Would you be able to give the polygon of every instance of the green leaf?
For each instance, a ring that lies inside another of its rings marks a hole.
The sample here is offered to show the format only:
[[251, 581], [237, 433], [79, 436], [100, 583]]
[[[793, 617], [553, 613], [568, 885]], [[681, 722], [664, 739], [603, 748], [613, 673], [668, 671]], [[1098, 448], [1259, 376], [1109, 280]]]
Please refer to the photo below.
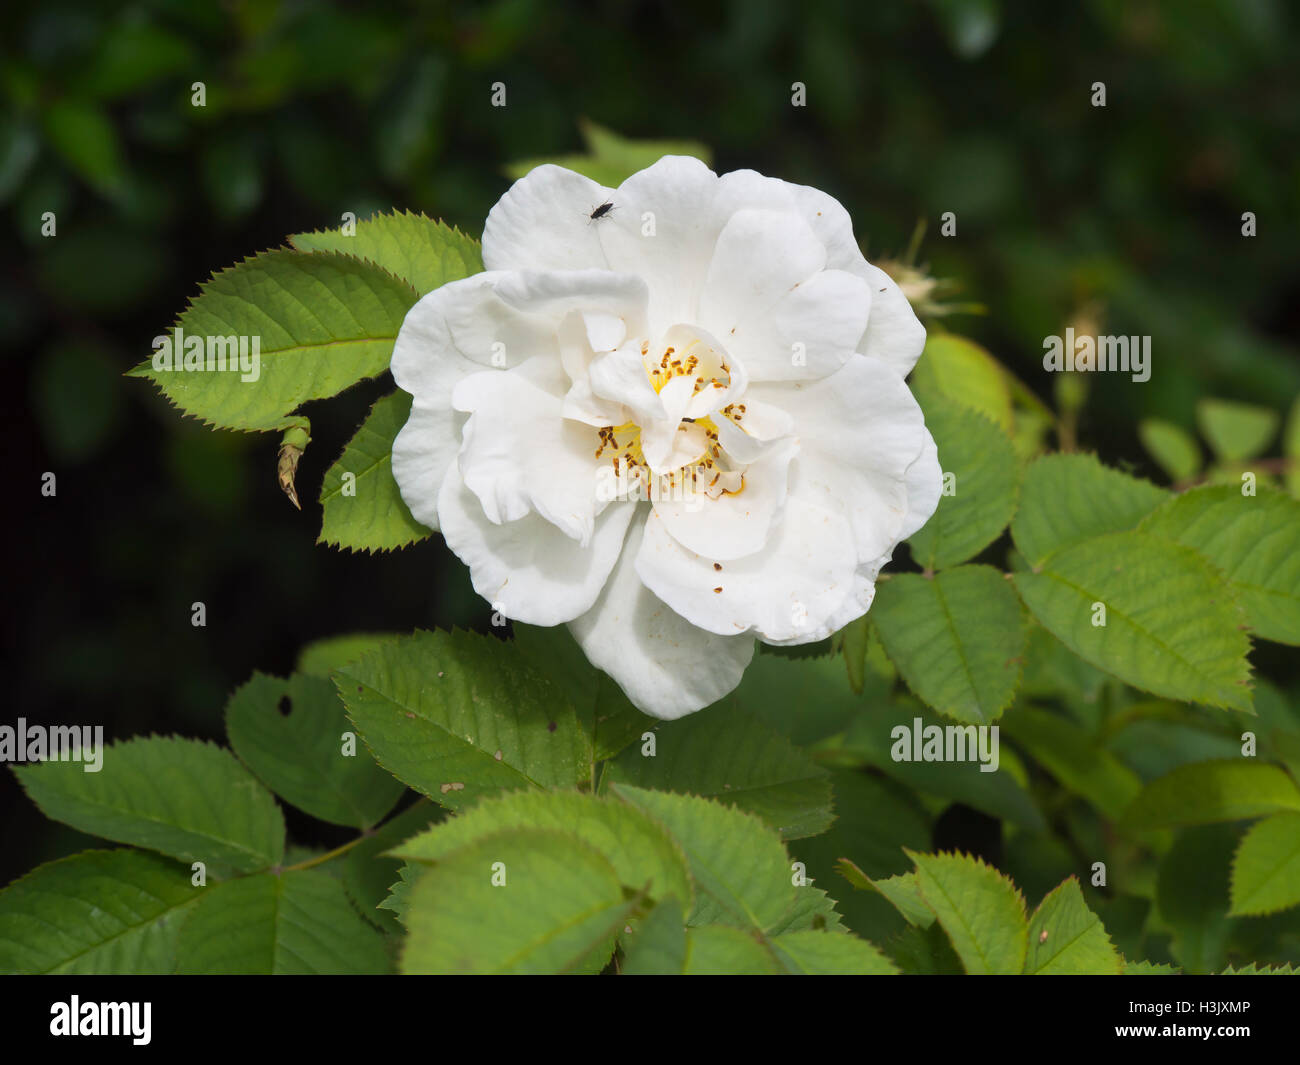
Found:
[[1260, 966], [1253, 963], [1240, 967], [1230, 966], [1223, 970], [1222, 975], [1300, 975], [1300, 968], [1293, 967], [1290, 963], [1277, 966]]
[[842, 731], [869, 704], [854, 693], [846, 681], [845, 668], [836, 655], [807, 661], [760, 653], [754, 656], [733, 696], [739, 704], [764, 719], [771, 728], [789, 737], [795, 745], [804, 746]]
[[0, 891], [0, 973], [131, 974], [169, 974], [174, 967], [176, 939], [183, 917], [208, 888], [193, 887], [186, 867], [139, 850], [89, 851], [43, 865]]
[[494, 793], [526, 787], [555, 788], [573, 786], [590, 775], [591, 751], [574, 712], [559, 689], [534, 670], [511, 643], [458, 630], [450, 632], [420, 632], [409, 638], [381, 646], [360, 661], [336, 671], [335, 681], [357, 729], [381, 765], [412, 787], [445, 806], [456, 810]]
[[681, 847], [688, 860], [695, 886], [695, 900], [688, 925], [722, 924], [765, 933], [778, 926], [797, 905], [790, 859], [775, 832], [751, 814], [710, 800], [642, 789], [625, 783], [611, 785], [616, 794], [663, 823]]
[[924, 901], [934, 912], [968, 974], [1012, 974], [1021, 972], [1025, 962], [1028, 944], [1028, 928], [1023, 897], [1011, 882], [989, 866], [974, 858], [956, 854], [919, 854], [908, 851], [916, 866], [918, 882]]
[[1010, 438], [985, 416], [944, 397], [936, 396], [923, 405], [926, 423], [935, 440], [945, 475], [945, 490], [952, 493], [942, 496], [933, 518], [909, 540], [914, 559], [926, 569], [941, 569], [966, 561], [994, 541], [1005, 528], [1015, 512], [1019, 472], [1019, 466]]
[[257, 673], [230, 698], [225, 713], [227, 732], [234, 751], [262, 782], [291, 804], [324, 821], [361, 828], [372, 827], [389, 812], [405, 790], [402, 784], [376, 765], [364, 749], [358, 751], [355, 737], [350, 742], [352, 754], [345, 754], [345, 734], [350, 734], [350, 725], [334, 685], [326, 678], [297, 674], [285, 680]]
[[1168, 493], [1148, 482], [1103, 465], [1092, 454], [1043, 454], [1027, 468], [1021, 488], [1020, 505], [1010, 530], [1016, 545], [1033, 567], [1039, 566], [1051, 553], [1103, 534], [1130, 529], [1168, 497]]
[[402, 498], [392, 473], [391, 456], [393, 441], [409, 416], [412, 397], [401, 390], [377, 401], [338, 459], [325, 473], [319, 498], [322, 509], [322, 527], [317, 542], [356, 551], [384, 551], [403, 547], [428, 537], [432, 531], [414, 519]]
[[1283, 440], [1283, 456], [1289, 461], [1284, 478], [1284, 483], [1288, 492], [1294, 497], [1300, 497], [1300, 396], [1291, 405]]
[[911, 975], [961, 975], [965, 970], [942, 927], [936, 922], [925, 928], [909, 925], [899, 933], [883, 944], [884, 951], [903, 973]]
[[1099, 747], [1087, 732], [1063, 716], [1028, 707], [1016, 707], [1002, 722], [1003, 731], [1055, 777], [1066, 790], [1090, 802], [1109, 818], [1118, 820], [1142, 788], [1138, 775], [1103, 748]]
[[1123, 975], [1177, 975], [1181, 972], [1177, 967], [1162, 963], [1154, 963], [1147, 961], [1131, 961], [1125, 960]]
[[481, 252], [478, 242], [454, 228], [420, 214], [394, 212], [376, 214], [368, 219], [355, 222], [355, 234], [346, 236], [342, 228], [293, 235], [288, 239], [295, 249], [305, 252], [336, 252], [369, 262], [407, 283], [421, 296], [449, 283], [483, 271]]
[[820, 931], [799, 931], [778, 936], [771, 941], [771, 947], [779, 960], [790, 973], [813, 975], [896, 975], [899, 969], [871, 943], [852, 935]]
[[384, 931], [399, 933], [401, 926], [392, 910], [384, 906], [394, 882], [399, 880], [403, 863], [383, 853], [422, 831], [445, 816], [446, 812], [422, 798], [410, 807], [396, 815], [348, 852], [338, 867], [342, 883], [349, 898], [364, 918]]
[[598, 851], [575, 836], [560, 832], [529, 829], [506, 831], [482, 838], [437, 862], [413, 884], [406, 920], [408, 934], [400, 967], [405, 974], [558, 973], [575, 969], [621, 930], [638, 901], [628, 902], [615, 868]]
[[301, 253], [283, 249], [261, 253], [213, 276], [183, 313], [170, 335], [174, 352], [178, 328], [184, 333], [183, 350], [196, 338], [246, 338], [251, 359], [252, 337], [260, 340], [256, 380], [243, 381], [244, 372], [227, 369], [180, 370], [166, 367], [158, 352], [135, 367], [129, 375], [150, 378], [171, 402], [214, 427], [254, 431], [284, 430], [298, 423], [289, 416], [306, 401], [334, 396], [363, 378], [374, 377], [388, 368], [394, 342], [407, 310], [417, 299], [412, 286], [371, 265], [343, 255]]
[[1202, 466], [1202, 456], [1195, 438], [1177, 425], [1159, 419], [1149, 418], [1141, 421], [1138, 426], [1139, 440], [1170, 479], [1175, 483], [1189, 480], [1197, 475]]
[[935, 914], [923, 898], [917, 873], [911, 872], [880, 879], [871, 879], [849, 859], [841, 859], [840, 870], [853, 886], [860, 890], [870, 890], [885, 898], [909, 925], [927, 929], [935, 921]]
[[1086, 905], [1077, 879], [1071, 876], [1045, 897], [1030, 919], [1028, 952], [1024, 973], [1032, 975], [1114, 975], [1123, 972], [1124, 963], [1099, 919]]
[[127, 171], [119, 139], [112, 123], [100, 108], [79, 100], [65, 98], [50, 102], [43, 116], [45, 131], [51, 145], [77, 175], [98, 192], [108, 198], [119, 198], [127, 191]]
[[982, 724], [996, 720], [1011, 702], [1020, 677], [1028, 632], [1024, 614], [1015, 594], [1002, 574], [985, 565], [966, 565], [928, 577], [902, 573], [879, 585], [871, 613], [885, 651], [913, 692], [935, 710], [958, 721]]
[[1175, 961], [1186, 970], [1193, 973], [1216, 972], [1225, 964], [1228, 937], [1235, 922], [1227, 916], [1229, 905], [1228, 869], [1237, 843], [1237, 830], [1231, 825], [1216, 824], [1197, 826], [1182, 830], [1160, 861], [1156, 887], [1156, 908], [1161, 925], [1174, 933], [1168, 948]]
[[1300, 810], [1300, 790], [1287, 774], [1274, 765], [1245, 759], [1189, 763], [1147, 784], [1125, 815], [1132, 827], [1148, 829], [1226, 822], [1264, 816], [1275, 813]]
[[299, 673], [328, 678], [333, 671], [357, 661], [383, 644], [397, 641], [403, 637], [398, 633], [354, 633], [313, 641], [300, 649], [295, 669]]
[[273, 874], [262, 874], [218, 884], [194, 908], [181, 930], [177, 952], [177, 972], [189, 974], [371, 974], [388, 972], [391, 966], [381, 934], [365, 922], [350, 903], [340, 882], [323, 871], [312, 869]]
[[[1027, 791], [1008, 769], [1010, 751], [999, 749], [999, 769], [989, 772], [971, 751], [969, 726], [948, 724], [921, 709], [919, 702], [915, 707], [888, 703], [858, 718], [836, 745], [824, 745], [824, 757], [840, 764], [867, 764], [920, 793], [960, 802], [1033, 832], [1045, 832], [1048, 826]], [[911, 736], [918, 727], [924, 737], [928, 729], [939, 727], [948, 742], [966, 744], [967, 760], [954, 762], [896, 760], [895, 755], [910, 757], [912, 750]], [[954, 730], [949, 741], [947, 729]]]
[[684, 906], [691, 902], [692, 888], [685, 857], [663, 825], [629, 803], [575, 792], [550, 792], [520, 791], [488, 799], [392, 849], [390, 853], [406, 860], [437, 863], [483, 837], [508, 830], [536, 829], [570, 833], [602, 855], [609, 862], [625, 887], [645, 893], [656, 902], [675, 896]]
[[686, 956], [682, 972], [686, 975], [728, 976], [774, 975], [780, 972], [776, 958], [763, 944], [739, 929], [723, 925], [708, 925], [689, 929], [686, 934]]
[[642, 755], [643, 746], [631, 746], [607, 767], [604, 780], [626, 782], [645, 788], [688, 793], [716, 799], [758, 815], [787, 839], [818, 835], [831, 826], [832, 785], [826, 771], [734, 701], [729, 700], [702, 712], [656, 726], [655, 755]]
[[1232, 915], [1256, 915], [1273, 913], [1300, 903], [1300, 813], [1286, 812], [1273, 815], [1252, 826], [1243, 839], [1233, 861], [1231, 887]]
[[967, 339], [950, 333], [932, 332], [927, 338], [924, 350], [907, 383], [924, 407], [936, 397], [942, 397], [959, 405], [973, 409], [991, 420], [1004, 432], [1009, 434], [1013, 426], [1012, 400], [1006, 374], [999, 363], [982, 347]]
[[228, 751], [204, 742], [151, 736], [109, 745], [102, 752], [102, 770], [94, 773], [84, 772], [82, 763], [66, 761], [19, 766], [14, 770], [26, 792], [47, 816], [87, 833], [155, 850], [187, 862], [198, 861], [250, 873], [279, 863], [284, 851], [284, 819], [274, 799]]
[[[909, 789], [883, 776], [858, 770], [838, 769], [832, 776], [837, 817], [829, 832], [793, 844], [790, 848], [793, 857], [805, 863], [808, 875], [821, 885], [837, 885], [841, 859], [849, 858], [869, 876], [886, 877], [910, 868], [902, 848], [924, 849], [931, 844], [931, 823], [919, 800]], [[875, 942], [897, 929], [890, 907], [872, 893], [837, 891], [835, 907], [846, 925], [856, 933]]]
[[[1250, 711], [1249, 639], [1241, 629], [1242, 615], [1227, 584], [1197, 552], [1141, 532], [1111, 533], [1068, 547], [1051, 556], [1038, 573], [1017, 573], [1013, 579], [1027, 606], [1043, 626], [1086, 661], [1143, 690], [1174, 699]], [[1094, 624], [1096, 603], [1105, 607], [1105, 625]]]
[[624, 975], [678, 975], [684, 971], [687, 949], [687, 931], [684, 925], [684, 914], [681, 902], [675, 898], [669, 898], [655, 906], [643, 921], [638, 922], [631, 934], [624, 939], [625, 959], [620, 971]]
[[530, 664], [563, 690], [577, 711], [580, 724], [593, 747], [593, 760], [602, 761], [613, 757], [660, 722], [636, 709], [612, 678], [593, 667], [567, 626], [540, 627], [514, 622], [512, 626], [516, 646]]
[[685, 140], [635, 140], [624, 138], [586, 119], [578, 123], [590, 153], [533, 158], [515, 162], [505, 168], [506, 174], [515, 179], [522, 178], [537, 166], [549, 163], [571, 169], [611, 189], [616, 187], [633, 174], [652, 165], [668, 154], [697, 157], [708, 164], [712, 155], [708, 147], [700, 142]]
[[1249, 624], [1261, 638], [1300, 646], [1300, 502], [1276, 490], [1261, 486], [1255, 496], [1244, 496], [1234, 484], [1198, 487], [1172, 499], [1144, 519], [1139, 527], [1142, 532], [1176, 541], [1201, 553], [1225, 574], [1245, 612]]
[[1262, 453], [1275, 435], [1280, 419], [1278, 412], [1269, 408], [1212, 398], [1203, 398], [1197, 405], [1196, 413], [1198, 424], [1216, 456], [1223, 461], [1252, 459]]

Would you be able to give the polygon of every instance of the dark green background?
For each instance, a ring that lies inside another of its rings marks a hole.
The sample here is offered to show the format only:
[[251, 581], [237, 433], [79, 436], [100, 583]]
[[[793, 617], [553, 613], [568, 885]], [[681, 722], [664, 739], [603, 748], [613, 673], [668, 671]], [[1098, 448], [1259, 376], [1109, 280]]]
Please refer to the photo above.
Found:
[[[933, 3], [586, 3], [522, 0], [480, 4], [175, 3], [8, 3], [4, 9], [0, 202], [6, 223], [0, 308], [9, 497], [21, 525], [6, 566], [6, 720], [105, 724], [109, 737], [156, 732], [220, 737], [224, 700], [255, 669], [286, 673], [303, 642], [343, 631], [486, 622], [462, 569], [436, 539], [391, 557], [348, 556], [316, 546], [318, 482], [387, 378], [310, 409], [315, 437], [298, 474], [306, 511], [294, 512], [274, 484], [275, 438], [212, 433], [180, 418], [144, 381], [123, 378], [209, 274], [296, 231], [336, 225], [343, 210], [420, 209], [477, 234], [513, 160], [579, 150], [582, 116], [634, 138], [692, 138], [711, 146], [717, 171], [746, 167], [825, 189], [846, 203], [870, 256], [901, 252], [918, 219], [931, 223], [921, 255], [990, 313], [949, 323], [979, 339], [1050, 403], [1041, 343], [1089, 304], [1103, 309], [1106, 332], [1153, 336], [1154, 374], [1145, 386], [1099, 374], [1080, 423], [1080, 444], [1155, 477], [1136, 440], [1136, 420], [1152, 413], [1192, 428], [1195, 399], [1210, 394], [1286, 408], [1300, 387], [1293, 335], [1300, 320], [1297, 8], [1279, 0], [1221, 2]], [[0, 775], [1, 882], [82, 842], [42, 819], [6, 774]], [[1274, 678], [1293, 684], [1297, 670], [1282, 648], [1261, 645], [1254, 659]], [[957, 212], [958, 236], [938, 237], [941, 212]], [[39, 236], [41, 212], [56, 211], [58, 237]], [[508, 85], [508, 108], [488, 106], [494, 81]], [[1256, 212], [1260, 236], [1242, 238], [1240, 214]], [[190, 627], [190, 603], [206, 602], [207, 628]], [[39, 496], [40, 475], [57, 472], [57, 498]], [[207, 83], [207, 108], [190, 106], [192, 82]], [[790, 107], [794, 81], [807, 84], [807, 108]], [[1089, 105], [1093, 82], [1106, 82], [1107, 107]]]

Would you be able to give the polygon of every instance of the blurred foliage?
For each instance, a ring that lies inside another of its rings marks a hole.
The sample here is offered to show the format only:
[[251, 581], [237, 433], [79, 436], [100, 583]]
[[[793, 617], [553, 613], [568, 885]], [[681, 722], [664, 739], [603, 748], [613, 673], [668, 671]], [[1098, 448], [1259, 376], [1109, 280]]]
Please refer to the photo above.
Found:
[[[919, 222], [929, 222], [919, 261], [989, 313], [943, 320], [987, 347], [1014, 376], [1017, 452], [1072, 442], [1164, 482], [1201, 477], [1206, 457], [1229, 472], [1243, 447], [1269, 459], [1300, 452], [1300, 417], [1282, 418], [1300, 389], [1294, 337], [1300, 322], [1300, 176], [1296, 9], [1278, 0], [1093, 0], [1075, 6], [972, 0], [880, 5], [737, 0], [686, 5], [525, 0], [459, 4], [156, 0], [116, 5], [15, 0], [0, 47], [0, 208], [10, 226], [0, 287], [0, 347], [19, 384], [5, 393], [30, 533], [11, 582], [4, 644], [22, 667], [9, 703], [36, 721], [103, 721], [110, 735], [165, 732], [220, 736], [220, 707], [253, 667], [288, 674], [301, 644], [346, 630], [485, 623], [488, 612], [438, 537], [393, 557], [354, 557], [313, 545], [320, 515], [295, 512], [278, 493], [273, 439], [213, 433], [177, 417], [155, 393], [123, 378], [212, 271], [296, 233], [394, 207], [422, 211], [475, 234], [519, 162], [580, 153], [603, 135], [672, 142], [711, 157], [719, 172], [745, 167], [828, 190], [848, 207], [869, 257], [917, 261], [908, 243]], [[1097, 332], [1153, 336], [1153, 376], [1143, 385], [1115, 373], [1055, 386], [1042, 371], [1042, 339], [1084, 320]], [[382, 379], [310, 409], [315, 444], [303, 461], [303, 482], [316, 483], [388, 382]], [[6, 852], [1, 881], [83, 841], [53, 835], [3, 775]], [[1008, 845], [1026, 887], [1060, 878], [1045, 849], [1020, 850], [1014, 833]], [[1265, 645], [1256, 654], [1258, 668], [1295, 701], [1295, 656]], [[56, 498], [29, 489], [46, 469], [58, 473]], [[1103, 913], [1109, 927], [1142, 926], [1142, 914]], [[207, 603], [208, 628], [190, 627], [190, 604]], [[806, 85], [807, 107], [790, 106], [794, 82]], [[507, 86], [507, 107], [490, 106], [496, 82]], [[1104, 109], [1089, 102], [1096, 81], [1108, 88]], [[1258, 236], [1242, 236], [1243, 212], [1256, 216]], [[955, 212], [956, 235], [941, 233], [942, 213]], [[1052, 426], [1042, 400], [1063, 412]]]

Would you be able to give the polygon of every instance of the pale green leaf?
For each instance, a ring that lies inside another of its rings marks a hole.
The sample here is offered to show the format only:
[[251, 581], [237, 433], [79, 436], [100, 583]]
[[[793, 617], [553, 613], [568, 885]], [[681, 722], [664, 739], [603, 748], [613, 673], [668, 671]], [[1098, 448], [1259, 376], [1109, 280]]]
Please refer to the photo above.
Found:
[[774, 975], [780, 971], [777, 960], [768, 948], [752, 936], [737, 928], [723, 925], [708, 925], [686, 929], [686, 956], [683, 969], [684, 975], [718, 975], [725, 976]]
[[628, 902], [616, 870], [606, 858], [575, 836], [553, 831], [516, 829], [481, 838], [432, 865], [412, 886], [405, 921], [408, 933], [401, 962], [402, 971], [409, 974], [560, 973], [576, 969], [623, 927], [637, 901]]
[[687, 932], [682, 904], [674, 897], [657, 904], [642, 921], [636, 923], [631, 934], [623, 939], [625, 957], [620, 972], [624, 975], [677, 975], [682, 973], [685, 965], [687, 948]]
[[1131, 826], [1148, 829], [1227, 822], [1300, 809], [1300, 789], [1283, 770], [1271, 764], [1247, 759], [1194, 762], [1181, 766], [1148, 784], [1134, 801], [1126, 816]]
[[[277, 250], [262, 253], [214, 275], [182, 314], [176, 326], [183, 332], [182, 358], [193, 339], [215, 338], [237, 338], [247, 338], [250, 357], [253, 337], [260, 339], [256, 380], [242, 381], [243, 371], [219, 367], [214, 347], [214, 369], [179, 370], [153, 366], [158, 352], [131, 370], [131, 376], [148, 377], [177, 407], [215, 427], [255, 431], [283, 429], [293, 424], [290, 414], [307, 401], [333, 396], [363, 379], [375, 376], [388, 368], [394, 341], [407, 311], [417, 298], [411, 285], [371, 265], [344, 255]], [[175, 349], [177, 331], [167, 332]]]
[[183, 919], [208, 888], [192, 886], [190, 871], [184, 866], [139, 850], [89, 851], [43, 865], [0, 891], [0, 973], [129, 974], [169, 974], [175, 966], [176, 939]]
[[1232, 911], [1233, 915], [1255, 915], [1273, 913], [1300, 903], [1300, 813], [1285, 812], [1272, 815], [1252, 826], [1243, 839], [1233, 861], [1231, 887]]
[[871, 614], [885, 651], [913, 692], [933, 709], [958, 721], [982, 724], [996, 720], [1011, 702], [1020, 676], [1028, 629], [1019, 600], [1003, 575], [984, 565], [967, 565], [928, 578], [913, 574], [897, 575], [879, 586]]
[[1028, 975], [1113, 975], [1122, 973], [1124, 963], [1099, 919], [1087, 906], [1076, 878], [1070, 877], [1047, 895], [1030, 918], [1028, 953], [1024, 971]]
[[1262, 485], [1253, 496], [1245, 496], [1237, 485], [1198, 487], [1170, 500], [1143, 520], [1139, 528], [1145, 533], [1173, 540], [1199, 552], [1225, 574], [1245, 612], [1248, 623], [1261, 638], [1300, 646], [1300, 501]]
[[216, 885], [195, 907], [182, 928], [177, 949], [177, 972], [188, 974], [372, 974], [390, 971], [391, 965], [381, 934], [365, 922], [349, 901], [339, 880], [319, 870], [312, 869], [273, 874], [261, 874]]
[[[692, 156], [709, 164], [711, 153], [707, 146], [699, 142], [684, 140], [634, 140], [625, 138], [590, 121], [582, 120], [580, 124], [581, 132], [589, 150], [588, 154], [575, 154], [522, 160], [506, 166], [505, 171], [512, 178], [519, 179], [541, 164], [554, 164], [573, 170], [611, 189], [616, 187], [633, 174], [652, 165], [667, 155]], [[586, 213], [601, 205], [593, 202]]]
[[84, 772], [82, 763], [65, 761], [14, 767], [26, 792], [47, 816], [90, 834], [151, 849], [188, 862], [198, 862], [250, 872], [278, 864], [284, 852], [283, 815], [271, 794], [227, 751], [205, 742], [150, 736], [105, 746], [100, 772]]
[[377, 401], [336, 462], [327, 470], [322, 483], [319, 501], [322, 507], [322, 528], [317, 542], [358, 551], [384, 551], [403, 547], [428, 537], [432, 531], [414, 519], [402, 498], [392, 473], [391, 454], [393, 442], [409, 416], [412, 399], [409, 394], [399, 391]]
[[1149, 418], [1141, 421], [1138, 426], [1138, 435], [1142, 444], [1169, 478], [1175, 483], [1189, 480], [1201, 470], [1202, 456], [1195, 438], [1177, 425], [1159, 419]]
[[725, 924], [765, 933], [780, 924], [797, 904], [792, 865], [777, 834], [752, 814], [710, 800], [642, 789], [628, 784], [614, 784], [611, 790], [664, 824], [687, 856], [695, 887], [695, 902], [687, 924]]
[[1027, 468], [1021, 488], [1019, 508], [1010, 528], [1016, 545], [1032, 566], [1039, 566], [1051, 553], [1103, 534], [1134, 528], [1143, 517], [1169, 497], [1167, 492], [1148, 482], [1103, 465], [1093, 455], [1078, 453], [1041, 455]]
[[1288, 491], [1293, 497], [1300, 498], [1300, 396], [1298, 396], [1291, 406], [1283, 441], [1283, 456], [1289, 461], [1283, 481]]
[[648, 898], [659, 901], [673, 896], [688, 907], [693, 895], [685, 856], [662, 824], [628, 803], [572, 791], [552, 792], [520, 791], [488, 799], [433, 828], [394, 847], [390, 853], [402, 859], [435, 863], [488, 835], [508, 830], [542, 829], [567, 832], [586, 843], [607, 859], [626, 888], [646, 892]]
[[478, 242], [454, 228], [420, 214], [408, 212], [380, 213], [355, 223], [353, 235], [347, 235], [342, 228], [296, 234], [288, 238], [293, 247], [302, 252], [337, 252], [369, 262], [406, 282], [421, 296], [449, 283], [483, 271], [481, 253]]
[[[1166, 697], [1250, 711], [1249, 640], [1241, 628], [1244, 619], [1228, 585], [1199, 553], [1139, 531], [1106, 534], [1058, 551], [1035, 573], [1017, 573], [1013, 579], [1025, 602], [1040, 623], [1080, 657], [1136, 687]], [[1104, 624], [1093, 623], [1103, 617], [1096, 605], [1104, 606]]]
[[926, 423], [936, 442], [939, 461], [945, 475], [945, 492], [934, 515], [909, 541], [914, 559], [926, 569], [940, 569], [966, 561], [993, 542], [1006, 527], [1015, 511], [1020, 468], [1010, 438], [984, 415], [940, 395], [923, 404]]
[[1011, 392], [1006, 375], [1000, 364], [983, 348], [968, 339], [950, 333], [932, 332], [927, 338], [924, 350], [907, 382], [923, 406], [937, 395], [981, 413], [992, 421], [1005, 433], [1011, 433], [1013, 421]]
[[991, 867], [974, 858], [955, 854], [919, 854], [908, 852], [917, 867], [917, 877], [923, 899], [934, 912], [969, 975], [1020, 973], [1025, 963], [1028, 944], [1028, 929], [1024, 899], [1012, 883]]
[[792, 973], [812, 975], [889, 975], [898, 973], [897, 967], [871, 943], [850, 934], [840, 934], [823, 931], [797, 931], [778, 936], [771, 940], [771, 948], [785, 968]]
[[856, 864], [847, 859], [841, 859], [839, 866], [841, 872], [856, 889], [872, 891], [884, 897], [910, 925], [926, 929], [935, 921], [935, 913], [923, 899], [917, 874], [913, 871], [887, 878], [873, 879], [865, 874]]
[[525, 787], [555, 788], [575, 785], [590, 775], [591, 751], [573, 711], [560, 690], [533, 669], [511, 643], [457, 630], [452, 632], [420, 632], [409, 638], [380, 646], [371, 654], [333, 674], [354, 725], [381, 765], [410, 786], [455, 810], [497, 792]]
[[1177, 975], [1181, 972], [1177, 967], [1162, 963], [1154, 963], [1147, 961], [1131, 961], [1125, 960], [1123, 975]]
[[1198, 425], [1218, 458], [1227, 461], [1250, 459], [1262, 453], [1275, 435], [1280, 419], [1278, 412], [1269, 408], [1214, 398], [1203, 398], [1197, 405], [1196, 413]]

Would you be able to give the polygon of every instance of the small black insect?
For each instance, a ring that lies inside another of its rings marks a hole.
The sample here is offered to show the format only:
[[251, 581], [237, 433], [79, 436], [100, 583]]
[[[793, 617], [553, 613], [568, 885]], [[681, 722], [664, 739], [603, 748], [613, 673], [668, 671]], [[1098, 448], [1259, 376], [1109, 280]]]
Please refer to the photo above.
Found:
[[594, 209], [590, 215], [590, 221], [598, 220], [608, 214], [614, 207], [613, 202], [606, 202]]

